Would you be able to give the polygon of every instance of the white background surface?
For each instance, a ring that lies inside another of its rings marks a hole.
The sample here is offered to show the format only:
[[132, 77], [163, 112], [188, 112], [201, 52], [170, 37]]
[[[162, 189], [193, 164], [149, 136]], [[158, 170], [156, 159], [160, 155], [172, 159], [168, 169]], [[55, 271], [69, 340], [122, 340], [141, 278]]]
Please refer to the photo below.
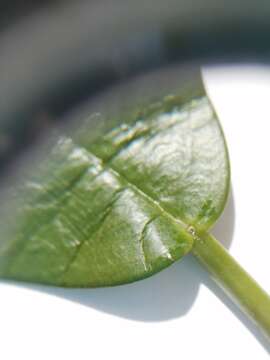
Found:
[[[246, 359], [267, 360], [269, 356], [270, 347], [256, 329], [225, 296], [191, 257], [187, 258], [150, 279], [130, 285], [109, 289], [85, 290], [70, 290], [52, 289], [35, 286], [19, 286], [15, 284], [0, 283], [0, 358], [4, 360], [26, 359], [31, 360], [77, 359], [81, 360], [90, 359], [96, 360], [111, 359], [123, 360], [154, 359], [205, 359], [209, 360]], [[270, 69], [247, 66], [224, 70], [210, 69], [204, 71], [204, 76], [209, 93], [222, 123], [230, 151], [232, 171], [233, 195], [215, 231], [216, 236], [228, 246], [233, 255], [268, 292], [270, 292], [270, 235], [268, 230], [270, 202]]]

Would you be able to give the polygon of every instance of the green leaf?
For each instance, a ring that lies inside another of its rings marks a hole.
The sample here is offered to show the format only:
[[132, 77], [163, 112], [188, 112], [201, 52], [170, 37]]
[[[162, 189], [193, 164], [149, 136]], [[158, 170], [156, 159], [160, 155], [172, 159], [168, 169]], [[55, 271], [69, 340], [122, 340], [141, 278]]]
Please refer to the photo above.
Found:
[[182, 97], [171, 96], [127, 116], [128, 121], [119, 123], [110, 130], [92, 137], [90, 128], [71, 137], [62, 135], [53, 148], [34, 171], [34, 175], [29, 175], [15, 191], [1, 217], [2, 237], [0, 241], [0, 276], [19, 280], [74, 287], [92, 287], [116, 285], [130, 282], [150, 276], [181, 258], [192, 249], [194, 238], [190, 232], [191, 226], [201, 231], [207, 230], [221, 214], [227, 197], [229, 180], [229, 163], [223, 134], [214, 111], [206, 95]]

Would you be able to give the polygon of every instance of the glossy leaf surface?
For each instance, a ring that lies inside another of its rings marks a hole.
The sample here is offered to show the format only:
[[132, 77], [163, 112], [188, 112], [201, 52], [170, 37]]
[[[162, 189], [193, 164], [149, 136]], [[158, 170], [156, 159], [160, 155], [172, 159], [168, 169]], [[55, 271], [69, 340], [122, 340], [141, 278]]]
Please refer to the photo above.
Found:
[[86, 138], [61, 136], [57, 143], [35, 171], [34, 175], [29, 176], [20, 187], [14, 190], [12, 216], [2, 216], [1, 225], [5, 235], [0, 241], [0, 276], [19, 280], [74, 287], [91, 287], [115, 285], [139, 280], [157, 272], [181, 258], [193, 248], [193, 238], [188, 231], [190, 225], [202, 230], [208, 229], [216, 220], [222, 212], [228, 192], [229, 172], [227, 153], [223, 135], [215, 114], [206, 96], [202, 95], [183, 101], [175, 97], [166, 98], [163, 102], [142, 111], [133, 121], [122, 124], [88, 142]]

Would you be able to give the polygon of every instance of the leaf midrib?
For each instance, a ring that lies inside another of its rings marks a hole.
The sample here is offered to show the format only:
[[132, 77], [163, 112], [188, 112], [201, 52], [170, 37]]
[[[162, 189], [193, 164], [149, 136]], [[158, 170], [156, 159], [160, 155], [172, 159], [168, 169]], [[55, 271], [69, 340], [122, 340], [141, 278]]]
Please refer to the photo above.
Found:
[[103, 159], [98, 155], [91, 150], [91, 151], [84, 147], [82, 148], [87, 151], [90, 155], [94, 156], [97, 160], [101, 161], [104, 167], [103, 172], [106, 168], [108, 169], [117, 177], [122, 178], [133, 191], [138, 193], [141, 197], [145, 198], [147, 201], [151, 203], [158, 208], [160, 212], [166, 216], [168, 216], [173, 222], [177, 222], [181, 227], [185, 229], [189, 227], [190, 225], [186, 223], [182, 220], [174, 216], [161, 206], [159, 201], [158, 200], [153, 198], [153, 196], [149, 194], [135, 183], [130, 181], [125, 175], [113, 166], [111, 161], [107, 161]]

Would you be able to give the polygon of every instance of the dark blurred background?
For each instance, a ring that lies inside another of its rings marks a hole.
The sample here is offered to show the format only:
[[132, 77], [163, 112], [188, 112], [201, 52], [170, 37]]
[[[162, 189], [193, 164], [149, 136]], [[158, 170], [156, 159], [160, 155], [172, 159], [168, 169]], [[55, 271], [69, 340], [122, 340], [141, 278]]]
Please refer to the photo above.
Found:
[[[3, 130], [2, 125], [0, 132], [0, 174], [1, 172], [2, 166], [8, 165], [12, 157], [19, 151], [29, 143], [33, 141], [36, 137], [39, 134], [43, 131], [45, 126], [47, 128], [51, 120], [49, 115], [44, 110], [44, 114], [42, 111], [34, 117], [31, 122], [31, 126], [28, 127], [24, 126], [22, 128], [18, 122], [17, 125], [18, 131], [14, 131], [14, 127], [11, 132]], [[0, 0], [0, 35], [8, 30], [14, 25], [25, 19], [33, 14], [38, 10], [40, 11], [53, 12], [56, 7], [62, 3], [68, 3], [70, 0]], [[6, 72], [4, 68], [3, 73]]]
[[2, 166], [7, 166], [33, 143], [61, 122], [65, 122], [65, 116], [82, 103], [111, 87], [128, 81], [142, 74], [178, 64], [182, 65], [194, 63], [198, 68], [201, 64], [234, 61], [256, 61], [269, 63], [270, 0], [228, 0], [221, 2], [214, 0], [49, 0], [0, 0], [0, 167], [0, 179], [4, 172]]
[[[14, 22], [34, 11], [39, 7], [44, 8], [53, 4], [59, 3], [64, 0], [1, 0], [0, 5], [0, 31], [2, 31]], [[68, 0], [64, 1], [67, 2]]]

